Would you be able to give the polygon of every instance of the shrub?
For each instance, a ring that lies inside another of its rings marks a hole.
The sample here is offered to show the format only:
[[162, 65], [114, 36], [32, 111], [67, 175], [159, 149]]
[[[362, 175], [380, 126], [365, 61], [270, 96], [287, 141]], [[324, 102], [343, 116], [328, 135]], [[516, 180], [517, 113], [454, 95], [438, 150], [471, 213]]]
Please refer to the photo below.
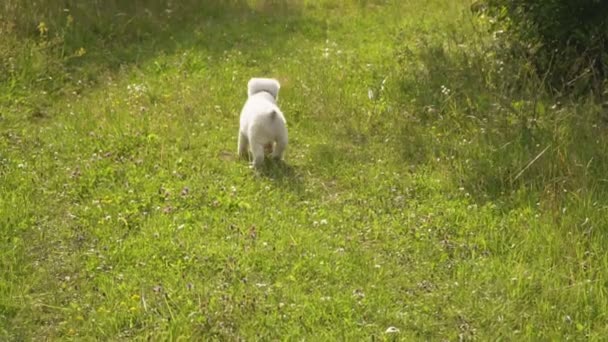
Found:
[[554, 89], [578, 92], [592, 90], [600, 94], [605, 87], [605, 81], [608, 74], [608, 12], [608, 1], [599, 0], [486, 0], [485, 6], [474, 5], [474, 8], [486, 10], [497, 19], [497, 24], [505, 33], [515, 51], [522, 51], [531, 58], [539, 74], [546, 78], [547, 83]]

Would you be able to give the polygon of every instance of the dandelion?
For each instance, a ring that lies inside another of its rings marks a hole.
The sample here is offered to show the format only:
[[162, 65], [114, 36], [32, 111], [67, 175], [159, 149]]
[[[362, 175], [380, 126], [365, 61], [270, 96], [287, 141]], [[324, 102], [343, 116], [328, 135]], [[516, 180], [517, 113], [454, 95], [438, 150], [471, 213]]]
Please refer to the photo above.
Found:
[[41, 21], [38, 25], [37, 28], [41, 37], [42, 37], [46, 36], [48, 32], [48, 28], [45, 22]]
[[77, 57], [81, 57], [85, 55], [86, 53], [86, 49], [84, 47], [80, 47], [76, 52], [75, 54]]

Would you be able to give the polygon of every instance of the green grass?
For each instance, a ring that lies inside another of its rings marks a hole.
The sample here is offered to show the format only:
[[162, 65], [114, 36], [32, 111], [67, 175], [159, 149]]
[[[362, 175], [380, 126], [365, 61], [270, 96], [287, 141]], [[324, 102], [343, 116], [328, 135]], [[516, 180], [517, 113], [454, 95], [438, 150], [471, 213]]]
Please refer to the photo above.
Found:
[[[126, 7], [118, 1], [92, 2], [93, 12], [75, 2], [68, 12], [49, 3], [27, 8], [15, 1], [4, 4], [0, 39], [0, 253], [0, 340], [240, 339], [269, 340], [529, 340], [602, 339], [607, 333], [608, 239], [607, 137], [600, 107], [591, 100], [561, 98], [543, 91], [526, 62], [509, 61], [501, 55], [501, 42], [485, 31], [484, 19], [470, 17], [467, 1], [219, 1], [204, 5], [188, 0], [167, 12], [164, 1], [139, 1]], [[258, 175], [236, 156], [238, 114], [246, 96], [246, 81], [253, 76], [274, 76], [282, 82], [280, 103], [288, 122], [290, 141], [285, 164], [270, 164]], [[390, 326], [400, 329], [396, 334], [385, 333]], [[35, 28], [43, 21], [49, 32]]]

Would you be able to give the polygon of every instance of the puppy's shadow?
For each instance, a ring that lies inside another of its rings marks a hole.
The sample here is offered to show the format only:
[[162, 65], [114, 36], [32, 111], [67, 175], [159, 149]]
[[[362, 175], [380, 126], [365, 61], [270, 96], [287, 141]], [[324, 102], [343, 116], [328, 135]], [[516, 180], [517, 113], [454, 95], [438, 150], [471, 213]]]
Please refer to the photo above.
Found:
[[266, 158], [262, 167], [258, 170], [258, 174], [263, 177], [271, 179], [278, 185], [299, 193], [303, 188], [301, 178], [296, 169], [293, 165], [288, 164], [282, 160], [277, 160]]

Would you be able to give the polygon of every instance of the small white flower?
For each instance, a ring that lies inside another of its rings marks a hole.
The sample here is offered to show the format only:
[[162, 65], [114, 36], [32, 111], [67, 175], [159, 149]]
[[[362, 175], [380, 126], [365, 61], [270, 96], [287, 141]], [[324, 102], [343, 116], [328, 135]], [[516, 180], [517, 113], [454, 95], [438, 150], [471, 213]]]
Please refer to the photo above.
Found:
[[352, 294], [355, 298], [361, 299], [365, 298], [365, 293], [360, 289], [355, 289]]
[[445, 86], [443, 85], [441, 85], [441, 93], [446, 96], [449, 96], [451, 92], [451, 90]]
[[134, 95], [136, 96], [140, 95], [145, 92], [146, 92], [147, 89], [145, 85], [143, 84], [129, 84], [128, 86], [127, 84], [127, 89], [130, 95]]

